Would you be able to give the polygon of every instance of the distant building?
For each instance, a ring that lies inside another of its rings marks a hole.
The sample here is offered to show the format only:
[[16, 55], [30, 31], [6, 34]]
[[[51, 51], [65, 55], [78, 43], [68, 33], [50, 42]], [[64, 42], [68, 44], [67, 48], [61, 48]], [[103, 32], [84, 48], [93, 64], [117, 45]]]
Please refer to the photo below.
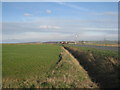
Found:
[[67, 44], [76, 44], [76, 42], [70, 42]]
[[59, 43], [63, 44], [76, 44], [76, 42], [66, 41], [63, 41]]
[[69, 43], [65, 41], [61, 41], [63, 42], [60, 42], [60, 44], [67, 44]]

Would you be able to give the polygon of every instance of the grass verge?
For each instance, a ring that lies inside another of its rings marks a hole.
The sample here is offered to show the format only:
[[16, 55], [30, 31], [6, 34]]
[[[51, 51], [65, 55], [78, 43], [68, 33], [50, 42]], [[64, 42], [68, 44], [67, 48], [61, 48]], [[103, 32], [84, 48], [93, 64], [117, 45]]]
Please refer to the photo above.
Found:
[[120, 69], [120, 62], [119, 60], [114, 58], [115, 57], [111, 57], [112, 54], [108, 55], [109, 54], [104, 52], [104, 53], [103, 55], [102, 51], [90, 49], [88, 51], [88, 48], [82, 48], [82, 49], [77, 47], [65, 46], [66, 49], [74, 55], [74, 56], [88, 73], [92, 80], [95, 82], [99, 83], [101, 89], [102, 88], [119, 88], [120, 78], [119, 80], [120, 76], [119, 78], [120, 72], [119, 73]]
[[43, 82], [48, 84], [49, 82], [49, 85], [53, 85], [50, 87], [59, 88], [98, 88], [97, 84], [92, 82], [86, 71], [81, 67], [79, 63], [66, 49], [62, 48], [61, 57], [61, 61], [60, 59], [59, 63], [57, 63], [54, 69], [47, 73], [48, 78], [45, 80], [47, 81]]

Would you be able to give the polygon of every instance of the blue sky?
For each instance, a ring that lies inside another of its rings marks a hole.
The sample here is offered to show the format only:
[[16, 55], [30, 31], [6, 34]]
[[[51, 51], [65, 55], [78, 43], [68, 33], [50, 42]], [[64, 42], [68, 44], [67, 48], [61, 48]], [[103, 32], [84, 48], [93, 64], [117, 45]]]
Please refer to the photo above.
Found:
[[17, 3], [11, 2], [3, 2], [2, 5], [3, 33], [2, 32], [3, 38], [3, 42], [25, 42], [44, 41], [52, 41], [71, 40], [69, 41], [78, 40], [102, 40], [105, 38], [108, 40], [117, 40], [117, 36], [118, 32], [117, 27], [117, 23], [118, 17], [117, 19], [118, 7], [118, 3], [116, 2], [34, 2], [36, 3], [30, 2], [15, 2]]

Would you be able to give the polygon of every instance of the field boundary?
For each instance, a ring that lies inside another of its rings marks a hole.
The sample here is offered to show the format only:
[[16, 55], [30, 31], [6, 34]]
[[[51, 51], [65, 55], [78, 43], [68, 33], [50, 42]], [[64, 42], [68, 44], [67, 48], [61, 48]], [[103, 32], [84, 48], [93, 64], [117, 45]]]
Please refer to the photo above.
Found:
[[[70, 55], [70, 57], [74, 60], [72, 60], [75, 64], [79, 66], [79, 68], [84, 70], [85, 69], [81, 66], [80, 65], [78, 61], [68, 50], [63, 47], [62, 46], [63, 51], [64, 49], [66, 53]], [[85, 72], [86, 72], [86, 71], [85, 70]]]
[[63, 47], [61, 47], [62, 51], [61, 54], [61, 58], [54, 67], [54, 68], [47, 73], [45, 74], [48, 75], [47, 79], [43, 82], [42, 83], [43, 85], [47, 84], [45, 85], [51, 85], [51, 87], [58, 88], [98, 88], [98, 85], [91, 80], [88, 74], [85, 70], [79, 63], [73, 55], [67, 50]]
[[100, 88], [118, 88], [119, 86], [119, 69], [120, 71], [119, 63], [120, 65], [119, 61], [112, 59], [114, 58], [106, 57], [102, 57], [104, 58], [97, 57], [91, 52], [90, 51], [86, 51], [86, 52], [79, 49], [73, 47], [69, 47], [65, 46], [65, 47], [79, 62], [82, 67], [87, 71], [93, 82], [97, 82], [100, 86]]

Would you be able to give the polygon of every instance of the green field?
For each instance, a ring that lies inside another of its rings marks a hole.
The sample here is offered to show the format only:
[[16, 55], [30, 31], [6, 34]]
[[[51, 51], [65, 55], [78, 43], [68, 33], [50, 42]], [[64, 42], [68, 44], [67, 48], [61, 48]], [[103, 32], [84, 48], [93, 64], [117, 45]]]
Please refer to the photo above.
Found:
[[46, 44], [30, 45], [11, 44], [4, 44], [3, 47], [3, 59], [2, 63], [3, 75], [3, 88], [42, 88], [46, 87], [55, 88], [73, 88], [77, 87], [82, 88], [92, 88], [97, 87], [96, 83], [92, 82], [87, 73], [79, 64], [68, 52], [59, 45]]
[[120, 60], [120, 53], [117, 52], [119, 51], [106, 50], [93, 48], [87, 47], [83, 47], [70, 45], [66, 45], [70, 47], [76, 48], [82, 51], [88, 52], [88, 51], [92, 53], [97, 56], [99, 56], [99, 58], [110, 57], [111, 57], [117, 60]]
[[120, 82], [118, 78], [119, 74], [120, 66], [120, 62], [118, 57], [117, 52], [105, 50], [101, 50], [89, 48], [80, 47], [68, 45], [50, 44], [3, 44], [2, 49], [2, 72], [3, 76], [2, 81], [3, 88], [54, 88], [93, 88], [114, 87], [118, 87]]
[[60, 47], [61, 46], [53, 45], [3, 45], [3, 52], [2, 50], [3, 57], [2, 55], [3, 59], [2, 63], [3, 75], [3, 80], [6, 79], [22, 79], [29, 78], [37, 76], [42, 77], [43, 74], [44, 76], [44, 72], [45, 73], [56, 64], [59, 59], [59, 55], [61, 50]]

